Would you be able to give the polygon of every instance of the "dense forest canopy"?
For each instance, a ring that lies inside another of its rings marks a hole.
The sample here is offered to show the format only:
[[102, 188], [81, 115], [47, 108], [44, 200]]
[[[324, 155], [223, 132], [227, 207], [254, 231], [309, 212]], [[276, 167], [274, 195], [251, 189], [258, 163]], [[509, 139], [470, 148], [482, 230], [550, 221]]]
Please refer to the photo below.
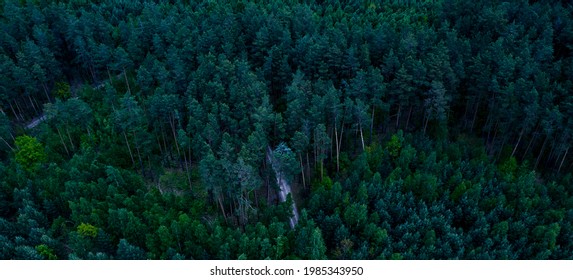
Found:
[[[84, 1], [2, 0], [0, 10], [0, 259], [538, 259], [569, 259], [573, 254], [573, 152], [569, 154], [573, 130], [573, 19], [570, 1], [475, 1], [453, 0], [419, 1], [278, 1]], [[282, 182], [293, 189], [285, 193]], [[293, 206], [301, 215], [293, 218]]]

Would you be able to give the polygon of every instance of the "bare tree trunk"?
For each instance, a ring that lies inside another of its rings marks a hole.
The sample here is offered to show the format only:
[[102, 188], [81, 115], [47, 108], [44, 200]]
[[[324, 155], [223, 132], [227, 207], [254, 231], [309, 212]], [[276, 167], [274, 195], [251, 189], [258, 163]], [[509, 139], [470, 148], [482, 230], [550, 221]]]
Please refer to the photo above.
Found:
[[18, 102], [16, 101], [15, 100], [16, 107], [20, 113], [21, 119], [24, 120], [23, 110], [21, 108]]
[[558, 173], [560, 173], [560, 171], [567, 155], [569, 148], [569, 146], [566, 150], [564, 155], [562, 159], [558, 169]]
[[164, 151], [165, 153], [169, 152], [170, 155], [171, 153], [171, 151], [169, 151], [167, 146], [166, 141], [165, 133], [162, 125], [161, 129], [161, 133], [164, 147]]
[[187, 160], [187, 156], [185, 152], [183, 153], [184, 159], [184, 166], [185, 166], [184, 170], [186, 174], [187, 179], [189, 184], [190, 190], [192, 190], [191, 180], [189, 172], [188, 164]]
[[323, 179], [323, 163], [324, 159], [321, 159], [320, 163], [321, 167], [321, 182]]
[[[42, 106], [38, 103], [37, 98], [32, 98], [33, 101], [37, 108], [39, 108], [40, 112], [41, 113], [43, 113], [43, 109], [41, 108], [44, 106]], [[39, 114], [41, 115], [43, 114]]]
[[[555, 156], [555, 152], [557, 149], [556, 145], [557, 139], [558, 138], [556, 134], [555, 137], [552, 137], [553, 139], [551, 146], [551, 151], [546, 161], [547, 166], [549, 166], [549, 164], [553, 159]], [[556, 161], [553, 166], [554, 167], [556, 163]], [[554, 160], [557, 161], [558, 159]]]
[[[362, 127], [360, 124], [360, 132], [362, 147], [363, 151], [365, 150], [365, 146]], [[338, 167], [338, 161], [337, 163], [337, 169]]]
[[192, 183], [190, 170], [191, 156], [190, 140], [189, 139], [188, 147], [188, 151], [189, 153], [187, 158], [187, 156], [185, 152], [184, 151], [185, 159], [185, 164], [187, 172], [186, 171], [189, 184], [190, 189], [192, 192]]
[[160, 149], [160, 154], [163, 155], [163, 148], [161, 144], [161, 139], [156, 135], [158, 134], [153, 133], [155, 134], [159, 149]]
[[310, 180], [311, 177], [310, 170], [310, 166], [309, 155], [307, 151], [306, 155], [307, 167], [306, 165], [307, 172], [307, 176]]
[[342, 125], [341, 130], [341, 131], [339, 139], [338, 150], [338, 155], [340, 152], [341, 147], [342, 145], [342, 139], [344, 131], [344, 125]]
[[518, 141], [517, 141], [516, 145], [515, 145], [510, 157], [513, 157], [515, 153], [522, 138], [522, 136], [524, 132], [525, 129], [523, 128], [519, 135]]
[[70, 154], [69, 151], [66, 144], [65, 145], [65, 141], [63, 139], [61, 132], [57, 126], [56, 129], [57, 131], [62, 144], [63, 144], [65, 150], [69, 158]]
[[537, 169], [538, 164], [542, 156], [545, 149], [545, 148], [548, 138], [547, 134], [546, 136], [542, 146], [541, 150], [536, 160], [536, 162], [534, 166], [534, 169]]
[[375, 109], [375, 105], [373, 105], [372, 108], [372, 112], [370, 128], [370, 144], [372, 144], [373, 130], [374, 123]]
[[48, 93], [47, 87], [45, 83], [42, 83], [42, 87], [48, 102], [51, 102], [51, 99]]
[[337, 156], [336, 154], [337, 168], [337, 172], [339, 172], [339, 160], [338, 153], [339, 149], [338, 148], [338, 137], [336, 125], [335, 123], [335, 141]]
[[13, 113], [16, 119], [19, 120], [20, 118], [14, 109], [14, 108], [11, 102], [8, 102], [10, 106], [11, 110]]
[[0, 137], [0, 138], [10, 149], [10, 150], [14, 152], [16, 150], [2, 137]]
[[408, 115], [405, 129], [408, 130], [409, 126], [409, 122], [410, 120], [413, 107], [411, 104], [410, 106]]
[[123, 133], [128, 149], [132, 162], [133, 166], [135, 166], [135, 163], [132, 151], [126, 134], [125, 131]]
[[178, 155], [178, 157], [181, 157], [181, 154], [177, 138], [176, 129], [175, 131], [175, 126], [174, 121], [175, 123], [174, 117], [172, 114], [170, 117], [170, 123], [172, 130], [172, 131], [174, 138], [174, 142], [175, 142]]
[[227, 216], [225, 212], [224, 208], [220, 195], [217, 197], [218, 203], [219, 201], [220, 208], [224, 217], [225, 223], [227, 223]]
[[507, 140], [507, 134], [503, 139], [502, 144], [499, 151], [498, 156], [497, 156], [495, 161], [498, 162], [500, 158], [502, 153], [503, 153], [503, 149]]
[[533, 136], [532, 136], [524, 153], [523, 156], [524, 158], [527, 155], [534, 141], [537, 137], [538, 132], [537, 131], [537, 127], [533, 133]]
[[71, 136], [67, 127], [66, 126], [66, 131], [70, 144], [72, 152], [73, 151], [75, 150], [75, 145], [73, 144]]
[[127, 78], [125, 69], [123, 69], [123, 73], [125, 80], [128, 90], [129, 94], [131, 94], [130, 86]]
[[301, 172], [303, 183], [303, 189], [306, 189], [305, 179], [304, 168], [302, 159], [302, 155], [299, 153], [300, 162], [301, 166]]
[[94, 70], [93, 71], [93, 67], [90, 63], [90, 66], [88, 68], [92, 77], [93, 83], [96, 83], [97, 81], [97, 80]]
[[270, 204], [270, 184], [269, 173], [267, 167], [267, 162], [265, 159], [263, 162], [263, 169], [265, 172], [265, 181], [267, 192], [267, 204]]
[[144, 171], [144, 167], [140, 152], [139, 145], [138, 146], [137, 141], [135, 131], [132, 132], [134, 139], [134, 141], [136, 145], [135, 147], [137, 152], [139, 162], [141, 170], [141, 175], [144, 176], [145, 176]]
[[467, 117], [470, 105], [471, 98], [467, 98], [466, 102], [465, 111], [464, 109], [463, 124], [463, 129], [467, 129], [466, 128], [469, 122], [468, 117]]
[[38, 114], [39, 116], [39, 113], [36, 107], [36, 106], [32, 100], [30, 95], [27, 95], [29, 101], [32, 106], [33, 109], [37, 116]]
[[[315, 167], [318, 163], [318, 150], [317, 146], [318, 146], [315, 140], [314, 144], [313, 147], [313, 148], [315, 164]], [[316, 133], [315, 135], [314, 139], [316, 140]]]

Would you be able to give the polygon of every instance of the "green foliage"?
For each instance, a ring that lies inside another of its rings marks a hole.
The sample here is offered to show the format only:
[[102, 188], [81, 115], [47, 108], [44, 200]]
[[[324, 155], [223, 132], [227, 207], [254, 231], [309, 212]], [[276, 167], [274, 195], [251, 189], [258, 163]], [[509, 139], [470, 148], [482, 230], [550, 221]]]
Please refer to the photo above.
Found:
[[511, 157], [499, 165], [499, 169], [500, 173], [507, 178], [511, 180], [515, 179], [517, 168], [518, 167], [517, 160], [513, 157]]
[[56, 82], [54, 88], [52, 92], [53, 95], [61, 100], [66, 100], [70, 98], [71, 96], [71, 90], [70, 86], [67, 82], [59, 81], [61, 82]]
[[[337, 1], [304, 1], [259, 1], [255, 4], [218, 1], [162, 1], [136, 0], [129, 3], [73, 1], [2, 1], [0, 59], [0, 259], [394, 259], [567, 259], [573, 254], [571, 141], [573, 137], [573, 86], [571, 73], [572, 7], [561, 1], [392, 1], [343, 5]], [[275, 175], [287, 181], [293, 191], [283, 204], [277, 198]], [[302, 213], [298, 225], [289, 225], [293, 201]], [[274, 163], [269, 162], [266, 152], [273, 147]]]
[[77, 231], [81, 236], [94, 238], [97, 236], [98, 232], [98, 228], [90, 224], [85, 223], [81, 223], [77, 228]]
[[391, 157], [395, 158], [399, 156], [402, 148], [402, 144], [404, 140], [403, 141], [402, 131], [399, 131], [397, 134], [393, 134], [390, 139], [387, 143], [386, 145], [386, 149]]
[[38, 253], [46, 259], [51, 260], [57, 260], [57, 256], [55, 255], [54, 250], [50, 248], [46, 245], [44, 244], [40, 244], [42, 245], [38, 245], [35, 247]]
[[46, 162], [47, 156], [43, 146], [36, 138], [26, 135], [16, 137], [15, 144], [18, 149], [15, 155], [16, 162], [29, 172], [33, 172], [37, 171], [42, 164]]

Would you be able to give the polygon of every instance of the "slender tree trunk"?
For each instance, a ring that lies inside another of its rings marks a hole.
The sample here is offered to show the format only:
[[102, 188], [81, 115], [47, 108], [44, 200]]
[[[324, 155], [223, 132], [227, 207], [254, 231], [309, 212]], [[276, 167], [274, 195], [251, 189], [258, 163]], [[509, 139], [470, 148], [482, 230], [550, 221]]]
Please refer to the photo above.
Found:
[[31, 96], [29, 95], [27, 95], [29, 101], [32, 106], [33, 109], [36, 115], [39, 115], [39, 113], [36, 107], [36, 106], [32, 100]]
[[135, 132], [135, 131], [132, 132], [134, 140], [134, 141], [136, 145], [135, 146], [137, 153], [140, 166], [141, 170], [142, 177], [143, 176], [145, 176], [144, 171], [144, 167], [142, 159], [140, 152], [139, 145], [136, 143], [138, 143], [137, 138]]
[[230, 208], [230, 217], [234, 217], [235, 216], [235, 212], [238, 207], [237, 205], [238, 203], [237, 204], [237, 199], [236, 197], [232, 197], [231, 202], [232, 200], [232, 204]]
[[321, 182], [323, 179], [323, 163], [324, 159], [322, 159], [320, 160], [321, 172]]
[[113, 85], [113, 80], [111, 74], [109, 70], [109, 67], [106, 67], [108, 75], [110, 81], [110, 85]]
[[155, 133], [154, 133], [156, 137], [157, 143], [160, 150], [160, 154], [163, 155], [163, 148], [162, 146], [160, 137]]
[[339, 160], [340, 152], [342, 144], [343, 135], [344, 131], [344, 124], [342, 124], [341, 128], [341, 132], [339, 137], [339, 141], [337, 153], [337, 173], [339, 170]]
[[519, 136], [517, 143], [515, 145], [510, 157], [513, 157], [516, 151], [521, 140], [525, 129], [523, 128], [520, 133]]
[[540, 160], [541, 159], [547, 143], [548, 137], [548, 135], [546, 135], [546, 136], [541, 149], [539, 154], [536, 160], [536, 162], [534, 166], [534, 169], [537, 169], [538, 164]]
[[560, 173], [562, 166], [568, 153], [569, 148], [569, 146], [566, 150], [564, 155], [562, 159], [558, 169], [558, 173]]
[[222, 196], [218, 195], [217, 199], [221, 210], [224, 217], [225, 223], [227, 223], [227, 216], [225, 212], [224, 207], [222, 202], [221, 197]]
[[68, 156], [69, 158], [70, 156], [70, 154], [66, 144], [65, 143], [65, 142], [62, 136], [60, 129], [57, 126], [56, 129], [57, 131], [62, 144], [63, 144], [65, 150]]
[[38, 103], [37, 98], [32, 98], [33, 101], [37, 108], [39, 108], [40, 112], [40, 116], [44, 115], [43, 114], [43, 111], [42, 106]]
[[20, 113], [21, 119], [23, 120], [25, 119], [23, 113], [24, 112], [21, 108], [18, 102], [16, 101], [15, 100], [16, 107]]
[[[316, 140], [315, 142], [313, 146], [314, 158], [315, 162], [314, 166], [316, 167], [318, 163], [318, 150]], [[315, 134], [315, 139], [316, 139], [316, 135]]]
[[369, 140], [370, 144], [372, 144], [373, 132], [374, 123], [375, 109], [375, 105], [373, 105], [372, 108], [372, 112], [370, 128], [370, 135]]
[[[555, 137], [551, 137], [553, 138], [552, 144], [550, 145], [551, 149], [551, 151], [546, 161], [547, 166], [549, 166], [549, 163], [553, 160], [555, 156], [555, 152], [557, 149], [557, 144], [556, 146], [557, 138], [558, 138], [556, 134]], [[557, 163], [555, 162], [553, 166]], [[554, 160], [557, 161], [558, 159]]]
[[184, 167], [185, 165], [184, 171], [185, 171], [188, 182], [191, 191], [192, 189], [191, 180], [189, 172], [188, 164], [187, 159], [187, 155], [184, 151], [183, 155], [184, 159]]
[[14, 152], [15, 151], [13, 147], [2, 137], [0, 137], [0, 138], [10, 149], [10, 150]]
[[503, 149], [507, 140], [507, 134], [503, 139], [502, 144], [498, 153], [498, 155], [496, 159], [496, 162], [498, 162], [500, 158], [502, 153], [503, 153]]
[[311, 177], [310, 170], [311, 172], [310, 167], [309, 154], [307, 151], [306, 155], [307, 167], [306, 165], [307, 172], [307, 176], [309, 179], [309, 181]]
[[[330, 158], [334, 158], [334, 155], [333, 148], [336, 144], [331, 141], [329, 146], [329, 150], [326, 150], [326, 152], [330, 151]], [[334, 134], [332, 130], [330, 130], [330, 134], [327, 136], [329, 136], [331, 140], [333, 135]], [[336, 122], [334, 125], [334, 131], [336, 131]], [[335, 141], [337, 141], [337, 138], [335, 134], [334, 136]]]
[[164, 133], [163, 125], [161, 128], [161, 133], [164, 147], [164, 151], [165, 153], [169, 153], [170, 158], [172, 159], [171, 152], [168, 148], [166, 142], [165, 131]]
[[270, 204], [270, 180], [269, 171], [267, 167], [267, 160], [264, 160], [263, 163], [263, 168], [265, 177], [265, 181], [267, 192], [267, 204]]
[[14, 109], [13, 104], [12, 106], [12, 102], [8, 102], [10, 106], [11, 110], [12, 111], [14, 115], [17, 120], [20, 120], [20, 118]]
[[48, 92], [47, 87], [45, 83], [42, 83], [42, 87], [48, 102], [51, 102], [51, 99]]
[[339, 165], [338, 148], [338, 137], [336, 125], [335, 123], [335, 141], [336, 149], [337, 155], [336, 153], [337, 168], [337, 172], [339, 172]]
[[527, 156], [528, 153], [533, 143], [537, 137], [538, 132], [537, 129], [537, 127], [533, 133], [533, 136], [531, 138], [525, 151], [523, 155], [523, 157]]
[[[365, 150], [365, 146], [363, 134], [362, 126], [361, 124], [359, 128], [360, 130], [361, 142], [363, 151]], [[338, 167], [338, 162], [337, 164], [337, 169]]]
[[411, 104], [410, 106], [407, 119], [406, 125], [405, 129], [408, 130], [409, 126], [409, 122], [410, 120], [413, 107]]
[[302, 158], [302, 154], [299, 153], [299, 157], [301, 166], [301, 172], [303, 184], [303, 189], [306, 189], [305, 179], [304, 168]]
[[466, 105], [465, 107], [463, 119], [463, 129], [465, 130], [469, 122], [468, 117], [467, 117], [471, 101], [471, 98], [468, 97], [466, 101]]
[[97, 79], [92, 65], [90, 63], [90, 66], [88, 68], [92, 77], [93, 83], [96, 83], [97, 81]]
[[126, 134], [125, 131], [123, 133], [128, 149], [132, 162], [133, 166], [135, 166], [135, 163], [132, 151]]
[[130, 86], [128, 81], [125, 69], [123, 69], [123, 73], [125, 80], [128, 90], [129, 94], [131, 94]]
[[73, 144], [71, 136], [67, 127], [66, 128], [66, 133], [68, 137], [70, 144], [72, 152], [73, 151], [75, 150], [75, 145]]
[[429, 121], [429, 117], [426, 115], [424, 119], [424, 124], [423, 133], [425, 136], [427, 127]]
[[170, 119], [170, 124], [172, 129], [173, 137], [174, 135], [174, 140], [176, 147], [179, 159], [181, 156], [181, 154], [177, 138], [177, 136], [175, 128], [175, 121], [173, 116], [171, 114]]

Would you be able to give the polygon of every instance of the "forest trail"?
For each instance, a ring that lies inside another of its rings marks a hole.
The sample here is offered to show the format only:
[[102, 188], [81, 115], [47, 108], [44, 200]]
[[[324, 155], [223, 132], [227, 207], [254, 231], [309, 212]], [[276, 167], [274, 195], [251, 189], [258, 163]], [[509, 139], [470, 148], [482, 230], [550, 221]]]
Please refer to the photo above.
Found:
[[[39, 125], [41, 123], [46, 120], [46, 117], [43, 111], [41, 114], [41, 115], [33, 119], [25, 126], [27, 130], [28, 129], [32, 129]], [[101, 88], [106, 85], [104, 84], [108, 81], [104, 80], [93, 86], [94, 89], [97, 90], [101, 89]]]
[[291, 228], [295, 229], [294, 228], [298, 222], [299, 216], [295, 201], [292, 195], [292, 191], [290, 186], [287, 181], [283, 178], [281, 170], [277, 166], [276, 161], [272, 153], [272, 149], [268, 145], [266, 155], [267, 161], [271, 163], [272, 169], [274, 170], [278, 186], [280, 187], [279, 195], [281, 202], [285, 202], [289, 194], [291, 194], [293, 205], [292, 215], [289, 222], [290, 222]]
[[26, 125], [26, 129], [32, 129], [39, 125], [39, 124], [45, 120], [46, 120], [45, 114], [43, 112], [40, 116], [35, 118], [30, 122]]

